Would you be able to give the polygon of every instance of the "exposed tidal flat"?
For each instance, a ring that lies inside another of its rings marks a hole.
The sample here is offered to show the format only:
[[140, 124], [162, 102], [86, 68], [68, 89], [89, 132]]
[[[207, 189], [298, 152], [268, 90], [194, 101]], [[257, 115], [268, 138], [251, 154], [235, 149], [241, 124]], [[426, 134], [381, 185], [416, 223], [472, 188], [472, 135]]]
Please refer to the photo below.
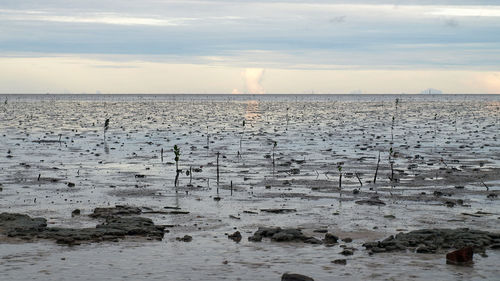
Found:
[[[304, 274], [318, 280], [498, 280], [500, 259], [500, 143], [500, 95], [491, 95], [3, 95], [0, 109], [0, 280], [280, 280], [284, 272]], [[462, 266], [446, 264], [445, 253], [465, 246], [474, 247], [474, 264]], [[174, 144], [180, 149], [177, 175]]]

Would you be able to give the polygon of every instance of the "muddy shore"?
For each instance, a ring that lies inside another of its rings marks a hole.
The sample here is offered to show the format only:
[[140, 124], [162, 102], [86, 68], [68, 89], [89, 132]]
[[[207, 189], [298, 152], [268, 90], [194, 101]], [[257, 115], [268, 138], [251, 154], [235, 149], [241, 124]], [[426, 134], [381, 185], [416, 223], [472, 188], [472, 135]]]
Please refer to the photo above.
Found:
[[[86, 97], [77, 99], [42, 97], [11, 99], [2, 114], [0, 156], [0, 239], [2, 279], [21, 280], [19, 276], [33, 277], [41, 267], [46, 280], [64, 279], [72, 275], [75, 280], [85, 280], [86, 272], [68, 268], [69, 260], [92, 265], [94, 278], [120, 276], [123, 271], [132, 278], [174, 276], [176, 280], [189, 280], [203, 275], [207, 280], [249, 280], [249, 276], [267, 280], [279, 280], [284, 272], [300, 273], [318, 280], [328, 280], [332, 274], [346, 280], [373, 279], [424, 280], [432, 277], [442, 280], [470, 279], [487, 280], [499, 274], [493, 265], [500, 262], [499, 244], [500, 218], [498, 197], [500, 190], [499, 97], [403, 97], [395, 109], [394, 96], [372, 97], [272, 97], [235, 99], [222, 96], [211, 100], [198, 97], [155, 97], [137, 98], [120, 96], [104, 98]], [[446, 266], [445, 253], [464, 246], [474, 246], [474, 266], [466, 268]], [[173, 144], [180, 146], [178, 186], [173, 185], [176, 176]], [[103, 122], [110, 118], [109, 128], [104, 135]], [[109, 261], [102, 264], [92, 263], [92, 254], [99, 255], [95, 261]]]

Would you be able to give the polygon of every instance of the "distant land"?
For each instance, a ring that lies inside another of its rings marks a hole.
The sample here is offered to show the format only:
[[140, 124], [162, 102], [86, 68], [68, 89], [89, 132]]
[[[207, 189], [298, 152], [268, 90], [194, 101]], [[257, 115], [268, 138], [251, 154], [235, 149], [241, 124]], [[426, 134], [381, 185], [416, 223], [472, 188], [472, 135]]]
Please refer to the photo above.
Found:
[[420, 94], [443, 94], [443, 92], [439, 90], [431, 88], [427, 88], [429, 89], [426, 89], [420, 92]]

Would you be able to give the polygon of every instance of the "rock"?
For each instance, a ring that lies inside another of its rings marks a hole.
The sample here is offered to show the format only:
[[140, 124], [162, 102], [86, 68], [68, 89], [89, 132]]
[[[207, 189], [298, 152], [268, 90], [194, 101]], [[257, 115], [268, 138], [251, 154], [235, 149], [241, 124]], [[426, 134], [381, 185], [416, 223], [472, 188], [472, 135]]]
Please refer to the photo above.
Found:
[[289, 228], [283, 229], [279, 227], [274, 227], [276, 228], [271, 227], [269, 228], [265, 227], [261, 227], [252, 235], [254, 236], [249, 237], [249, 241], [260, 242], [264, 237], [269, 238], [274, 242], [300, 242], [312, 244], [322, 244], [322, 241], [313, 237], [309, 237], [304, 235], [300, 229]]
[[304, 275], [291, 273], [284, 273], [282, 276], [281, 281], [315, 281], [312, 278]]
[[228, 236], [228, 238], [233, 240], [233, 241], [237, 242], [237, 243], [241, 241], [242, 237], [241, 233], [238, 231], [237, 231], [232, 234]]
[[261, 235], [255, 234], [252, 236], [248, 237], [248, 240], [252, 242], [261, 242], [263, 237]]
[[345, 237], [342, 241], [346, 243], [351, 243], [352, 242], [352, 238], [348, 237], [346, 239]]
[[0, 216], [0, 234], [4, 234], [10, 236], [30, 240], [37, 238], [55, 240], [58, 244], [75, 245], [81, 242], [97, 242], [107, 240], [115, 241], [119, 238], [123, 238], [126, 236], [139, 236], [153, 238], [159, 240], [163, 238], [165, 226], [159, 226], [154, 224], [151, 219], [139, 217], [108, 217], [104, 223], [98, 225], [94, 228], [71, 228], [47, 227], [45, 218], [31, 218], [27, 215], [2, 213]]
[[347, 262], [346, 259], [335, 259], [337, 260], [333, 260], [332, 263], [342, 265], [346, 265]]
[[375, 242], [369, 242], [362, 245], [367, 249], [370, 249], [372, 253], [381, 252], [385, 252], [413, 250], [419, 253], [436, 253], [443, 249], [459, 249], [469, 246], [478, 251], [482, 251], [486, 248], [491, 247], [500, 242], [500, 234], [485, 231], [473, 230], [466, 228], [460, 228], [458, 229], [425, 229], [417, 230], [406, 233], [400, 233], [394, 236], [391, 236], [381, 241]]
[[192, 236], [188, 235], [184, 235], [183, 237], [177, 237], [176, 240], [178, 241], [187, 242], [191, 242], [192, 240]]
[[353, 255], [353, 251], [350, 249], [344, 249], [340, 254], [344, 255], [345, 256]]
[[446, 255], [446, 260], [447, 264], [460, 265], [467, 265], [473, 263], [473, 248], [469, 246], [470, 247], [465, 247], [461, 249], [451, 252]]
[[300, 230], [296, 229], [283, 229], [279, 231], [272, 235], [271, 240], [273, 241], [280, 242], [301, 241], [304, 239], [304, 236]]
[[377, 206], [381, 206], [386, 205], [384, 202], [377, 197], [372, 197], [372, 198], [364, 200], [355, 201], [356, 204], [365, 205]]
[[78, 216], [82, 213], [81, 212], [80, 209], [76, 209], [74, 210], [73, 210], [71, 214], [73, 216], [71, 217]]
[[296, 209], [289, 209], [283, 208], [285, 209], [261, 209], [262, 212], [265, 212], [277, 214], [281, 214], [285, 213], [296, 212]]
[[91, 217], [96, 218], [105, 218], [114, 216], [131, 215], [136, 215], [141, 213], [141, 209], [137, 207], [128, 206], [122, 205], [116, 205], [115, 207], [107, 208], [95, 208], [92, 214], [88, 215]]
[[326, 244], [333, 244], [337, 243], [338, 239], [338, 237], [330, 233], [326, 233], [324, 238], [323, 241]]

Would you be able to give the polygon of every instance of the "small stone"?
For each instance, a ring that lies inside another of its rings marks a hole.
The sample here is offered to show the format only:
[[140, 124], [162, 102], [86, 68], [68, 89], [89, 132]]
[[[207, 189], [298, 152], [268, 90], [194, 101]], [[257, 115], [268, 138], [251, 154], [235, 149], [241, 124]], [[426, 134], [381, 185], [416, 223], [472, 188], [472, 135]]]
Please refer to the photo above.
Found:
[[346, 265], [347, 262], [346, 259], [337, 259], [330, 262], [333, 262], [331, 263], [342, 265]]
[[81, 213], [80, 209], [77, 209], [73, 210], [71, 214], [72, 216], [72, 217], [80, 215]]
[[228, 236], [228, 239], [230, 239], [238, 243], [239, 242], [241, 241], [242, 237], [241, 233], [238, 231], [237, 231], [232, 234]]
[[192, 236], [188, 235], [186, 235], [182, 237], [177, 237], [176, 240], [178, 241], [187, 242], [191, 242], [192, 240]]
[[312, 278], [304, 275], [298, 274], [288, 273], [284, 273], [282, 276], [281, 281], [315, 281]]
[[345, 249], [339, 254], [341, 254], [345, 256], [353, 255], [353, 251], [349, 249]]
[[342, 241], [347, 243], [351, 243], [353, 241], [352, 238], [348, 237], [346, 239], [345, 237]]
[[334, 244], [338, 242], [338, 237], [331, 233], [326, 233], [323, 241], [326, 244]]

